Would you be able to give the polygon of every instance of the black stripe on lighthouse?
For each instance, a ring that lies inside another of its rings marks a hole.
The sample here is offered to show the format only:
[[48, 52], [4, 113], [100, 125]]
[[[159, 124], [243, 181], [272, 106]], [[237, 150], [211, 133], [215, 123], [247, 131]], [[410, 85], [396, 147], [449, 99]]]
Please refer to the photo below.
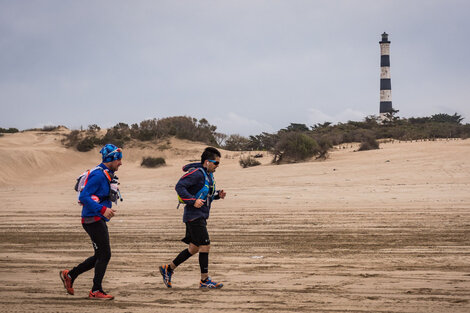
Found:
[[391, 90], [391, 79], [389, 78], [381, 78], [380, 83], [380, 90]]
[[380, 104], [380, 113], [384, 113], [391, 112], [393, 108], [392, 107], [392, 102], [390, 101], [381, 101]]
[[388, 55], [381, 55], [381, 67], [386, 66], [390, 66], [390, 56]]

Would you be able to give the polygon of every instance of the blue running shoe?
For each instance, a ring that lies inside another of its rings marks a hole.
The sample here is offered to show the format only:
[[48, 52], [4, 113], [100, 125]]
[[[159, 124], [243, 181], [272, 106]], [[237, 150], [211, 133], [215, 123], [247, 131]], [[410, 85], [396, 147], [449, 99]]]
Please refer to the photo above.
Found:
[[209, 277], [204, 281], [201, 280], [200, 283], [199, 288], [215, 289], [219, 289], [223, 287], [223, 285], [224, 284], [215, 282]]
[[160, 272], [163, 278], [163, 281], [167, 288], [172, 288], [171, 278], [173, 273], [173, 271], [169, 265], [167, 264], [166, 264], [159, 267]]

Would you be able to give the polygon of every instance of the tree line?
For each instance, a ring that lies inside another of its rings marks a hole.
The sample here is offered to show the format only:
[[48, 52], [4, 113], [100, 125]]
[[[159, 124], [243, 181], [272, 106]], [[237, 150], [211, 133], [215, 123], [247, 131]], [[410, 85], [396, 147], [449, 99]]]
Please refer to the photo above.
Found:
[[65, 137], [63, 143], [68, 147], [75, 147], [80, 151], [84, 152], [93, 149], [95, 146], [107, 143], [111, 143], [124, 148], [132, 139], [140, 141], [150, 141], [164, 139], [169, 137], [173, 137], [195, 141], [203, 142], [209, 145], [219, 146], [216, 139], [217, 135], [216, 130], [217, 126], [211, 125], [205, 118], [199, 119], [186, 116], [178, 116], [159, 119], [151, 119], [129, 125], [125, 123], [119, 123], [105, 131], [107, 132], [102, 136], [98, 135], [101, 129], [97, 124], [89, 125], [86, 130], [75, 130]]
[[[89, 126], [84, 130], [74, 130], [64, 137], [63, 144], [67, 147], [73, 147], [80, 151], [88, 151], [99, 145], [110, 143], [123, 147], [134, 140], [142, 142], [160, 140], [171, 137], [202, 142], [206, 144], [232, 151], [267, 151], [273, 154], [273, 163], [296, 162], [306, 160], [314, 157], [322, 159], [328, 158], [328, 152], [333, 146], [347, 143], [360, 142], [360, 150], [379, 149], [378, 139], [413, 140], [448, 138], [460, 138], [464, 139], [470, 137], [470, 124], [462, 124], [463, 117], [456, 113], [452, 115], [441, 113], [426, 117], [400, 118], [395, 114], [399, 111], [393, 111], [382, 120], [375, 116], [368, 116], [362, 121], [351, 121], [334, 124], [330, 122], [319, 123], [311, 126], [304, 124], [294, 123], [274, 133], [263, 132], [259, 134], [246, 137], [237, 134], [227, 135], [216, 131], [218, 127], [210, 124], [205, 118], [199, 119], [186, 116], [180, 116], [157, 119], [151, 119], [129, 125], [125, 123], [119, 123], [108, 129], [104, 135], [99, 126], [95, 124]], [[10, 133], [19, 132], [16, 128], [0, 129], [0, 133]], [[50, 131], [58, 128], [53, 126], [48, 126], [41, 130]]]
[[441, 138], [460, 138], [465, 139], [470, 137], [470, 124], [462, 124], [463, 117], [456, 113], [452, 115], [440, 113], [427, 117], [400, 118], [396, 116], [397, 110], [388, 114], [382, 120], [376, 116], [367, 116], [362, 122], [351, 121], [334, 125], [330, 122], [319, 123], [309, 127], [304, 124], [292, 123], [287, 127], [280, 130], [275, 133], [268, 133], [264, 132], [258, 135], [246, 137], [238, 135], [231, 135], [224, 142], [224, 149], [241, 151], [252, 150], [261, 150], [270, 151], [274, 156], [273, 162], [277, 163], [302, 161], [314, 157], [322, 159], [328, 157], [328, 152], [333, 146], [347, 143], [360, 142], [359, 150], [379, 149], [378, 139], [392, 139], [405, 141], [410, 140], [433, 140]]

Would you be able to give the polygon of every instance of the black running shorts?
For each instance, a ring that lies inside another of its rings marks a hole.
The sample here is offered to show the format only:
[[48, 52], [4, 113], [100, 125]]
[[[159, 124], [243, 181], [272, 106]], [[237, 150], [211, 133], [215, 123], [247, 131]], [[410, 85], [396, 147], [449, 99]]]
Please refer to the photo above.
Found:
[[207, 221], [203, 218], [199, 218], [192, 221], [186, 222], [186, 236], [181, 240], [187, 244], [192, 243], [197, 246], [205, 245], [209, 245], [210, 243], [209, 235], [207, 229]]

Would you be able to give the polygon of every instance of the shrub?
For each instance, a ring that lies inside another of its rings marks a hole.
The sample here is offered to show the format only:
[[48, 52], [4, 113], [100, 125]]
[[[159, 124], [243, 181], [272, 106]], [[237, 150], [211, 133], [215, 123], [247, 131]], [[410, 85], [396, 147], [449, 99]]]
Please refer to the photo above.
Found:
[[1, 128], [0, 126], [0, 133], [16, 133], [20, 131], [16, 128], [7, 128], [9, 129]]
[[100, 131], [102, 129], [96, 124], [91, 124], [93, 125], [88, 125], [88, 127], [87, 132], [89, 133], [94, 134]]
[[368, 150], [379, 149], [379, 144], [377, 140], [373, 137], [367, 137], [362, 141], [358, 150], [359, 151], [364, 151]]
[[47, 125], [45, 126], [43, 126], [41, 130], [44, 131], [54, 131], [58, 129], [59, 127], [60, 126]]
[[160, 119], [157, 124], [159, 133], [161, 133], [160, 137], [167, 136], [174, 136], [180, 139], [184, 139], [203, 142], [207, 144], [216, 144], [216, 140], [214, 136], [217, 127], [209, 124], [207, 120], [203, 118], [199, 120], [185, 116], [177, 116], [168, 118]]
[[224, 148], [227, 150], [234, 151], [242, 151], [249, 150], [250, 140], [247, 138], [237, 134], [232, 134], [226, 139]]
[[226, 139], [227, 139], [228, 135], [221, 133], [216, 132], [212, 135], [214, 135], [214, 138], [218, 146], [223, 146]]
[[319, 153], [320, 149], [316, 141], [311, 137], [303, 133], [297, 132], [285, 132], [281, 134], [280, 139], [277, 143], [274, 149], [274, 156], [273, 163], [290, 162], [303, 161]]
[[78, 151], [82, 152], [86, 152], [92, 150], [95, 146], [95, 141], [96, 141], [94, 137], [87, 137], [82, 140], [79, 141], [76, 148], [77, 148]]
[[375, 138], [374, 132], [370, 130], [366, 129], [357, 129], [352, 132], [353, 143], [354, 142], [361, 142], [369, 140], [369, 138]]
[[65, 135], [65, 137], [62, 141], [63, 144], [68, 148], [76, 146], [80, 140], [80, 131], [78, 130], [73, 130], [67, 135]]
[[263, 150], [267, 151], [272, 150], [275, 146], [279, 138], [278, 134], [271, 134], [264, 132], [262, 134], [254, 136], [249, 136], [249, 142], [248, 146], [249, 150]]
[[124, 147], [125, 143], [129, 141], [130, 141], [131, 137], [130, 136], [131, 132], [129, 127], [128, 124], [124, 123], [119, 123], [114, 126], [108, 130], [104, 137], [99, 140], [100, 145], [101, 144], [105, 144], [110, 143], [115, 145], [119, 147]]
[[[75, 147], [80, 143], [80, 149], [84, 151], [92, 148], [92, 145], [98, 145], [110, 143], [123, 148], [132, 138], [142, 141], [147, 141], [174, 136], [181, 139], [204, 142], [208, 144], [216, 144], [215, 135], [216, 126], [210, 125], [208, 121], [203, 118], [199, 120], [185, 116], [177, 116], [160, 119], [153, 119], [141, 121], [140, 125], [135, 123], [130, 126], [125, 123], [119, 123], [108, 129], [106, 133], [103, 137], [99, 137], [99, 131], [102, 129], [96, 124], [89, 125], [87, 131], [73, 131], [61, 141], [67, 147]], [[169, 144], [165, 145], [161, 145], [159, 149], [164, 150], [170, 148]], [[218, 138], [223, 139], [225, 135], [219, 134]]]
[[[145, 120], [140, 122], [140, 126], [136, 124], [132, 124], [130, 130], [130, 137], [145, 141], [164, 138], [170, 136], [174, 136], [180, 139], [185, 139], [195, 141], [200, 141], [209, 144], [217, 144], [215, 134], [216, 126], [210, 125], [206, 119], [200, 119], [199, 121], [195, 118], [184, 116], [168, 117], [168, 118]], [[218, 140], [224, 140], [221, 136]]]
[[161, 157], [155, 157], [157, 158], [151, 157], [145, 157], [142, 159], [141, 166], [143, 167], [154, 168], [166, 165], [165, 159]]
[[254, 158], [250, 156], [246, 156], [248, 157], [241, 157], [239, 161], [239, 164], [244, 168], [250, 167], [257, 166], [261, 164], [259, 161]]
[[[303, 124], [292, 123], [286, 128], [280, 130], [274, 134], [263, 133], [255, 136], [249, 136], [249, 143], [242, 145], [249, 148], [240, 150], [265, 150], [273, 152], [275, 156], [273, 162], [278, 163], [284, 159], [291, 161], [288, 150], [292, 150], [292, 147], [287, 147], [286, 138], [286, 133], [300, 133], [312, 138], [316, 141], [319, 146], [318, 158], [323, 159], [327, 157], [329, 149], [334, 145], [355, 142], [361, 142], [361, 150], [378, 149], [378, 144], [375, 139], [385, 139], [410, 140], [446, 138], [470, 138], [470, 124], [462, 124], [463, 117], [457, 113], [453, 115], [443, 114], [436, 114], [430, 117], [408, 118], [400, 118], [395, 114], [399, 111], [395, 110], [388, 114], [385, 120], [373, 115], [367, 117], [362, 121], [350, 121], [333, 125], [329, 122], [313, 125], [310, 130]], [[294, 161], [304, 159], [301, 152], [300, 157], [294, 156]]]
[[290, 131], [297, 132], [305, 132], [309, 131], [309, 128], [304, 124], [296, 123], [292, 123], [285, 129], [283, 129], [283, 131], [287, 131], [292, 132]]
[[323, 160], [327, 159], [329, 155], [328, 154], [329, 149], [333, 147], [333, 145], [330, 139], [326, 136], [323, 136], [318, 139], [317, 138], [318, 147], [319, 145], [319, 150], [317, 159], [323, 159]]
[[167, 143], [159, 145], [157, 148], [161, 151], [170, 149], [171, 148], [171, 144], [167, 142]]
[[446, 114], [442, 113], [438, 114], [436, 114], [431, 116], [430, 120], [441, 123], [448, 123], [461, 124], [461, 122], [464, 118], [460, 115], [456, 113], [453, 115]]
[[140, 122], [140, 127], [136, 124], [132, 124], [131, 127], [131, 136], [142, 141], [148, 141], [152, 140], [156, 138], [158, 134], [157, 125], [157, 119], [152, 119], [150, 120], [145, 120]]

